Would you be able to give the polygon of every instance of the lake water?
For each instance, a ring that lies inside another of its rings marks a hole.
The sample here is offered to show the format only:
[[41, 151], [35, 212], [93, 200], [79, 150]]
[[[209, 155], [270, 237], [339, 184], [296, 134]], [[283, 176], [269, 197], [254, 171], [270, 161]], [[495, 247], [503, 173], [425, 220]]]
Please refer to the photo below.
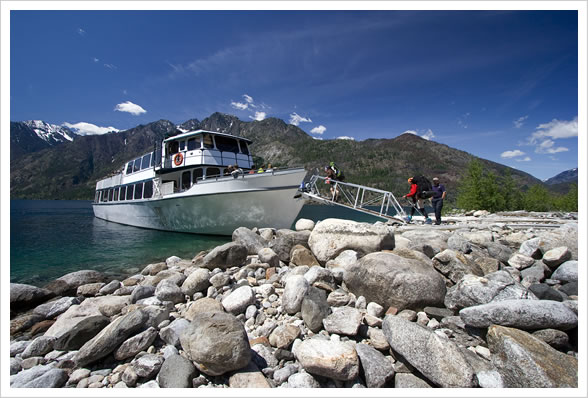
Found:
[[[101, 220], [94, 217], [90, 201], [11, 200], [10, 216], [10, 281], [14, 283], [24, 283], [40, 286], [67, 273], [83, 269], [94, 269], [115, 276], [123, 276], [137, 271], [147, 264], [162, 261], [173, 255], [183, 258], [191, 258], [197, 253], [231, 241], [230, 237], [210, 236], [159, 231], [126, 226]], [[331, 217], [350, 219], [363, 222], [375, 222], [382, 219], [336, 206], [305, 205], [297, 218], [307, 218], [316, 221]]]

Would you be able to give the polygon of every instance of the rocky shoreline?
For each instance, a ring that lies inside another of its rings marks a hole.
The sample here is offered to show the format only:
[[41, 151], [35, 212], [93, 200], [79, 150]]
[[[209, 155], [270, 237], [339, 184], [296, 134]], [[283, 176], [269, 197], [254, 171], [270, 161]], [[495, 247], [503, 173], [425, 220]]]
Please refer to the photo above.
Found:
[[506, 215], [478, 214], [483, 224], [467, 221], [441, 227], [357, 223], [349, 220], [329, 219], [316, 223], [301, 218], [293, 230], [239, 228], [233, 232], [232, 241], [187, 260], [172, 256], [122, 280], [108, 280], [103, 273], [87, 270], [70, 273], [41, 288], [11, 283], [10, 387], [15, 388], [226, 388], [231, 387], [270, 388], [415, 388], [448, 387], [457, 388], [578, 387], [578, 226], [574, 216], [564, 214], [556, 228], [514, 227], [498, 218]]

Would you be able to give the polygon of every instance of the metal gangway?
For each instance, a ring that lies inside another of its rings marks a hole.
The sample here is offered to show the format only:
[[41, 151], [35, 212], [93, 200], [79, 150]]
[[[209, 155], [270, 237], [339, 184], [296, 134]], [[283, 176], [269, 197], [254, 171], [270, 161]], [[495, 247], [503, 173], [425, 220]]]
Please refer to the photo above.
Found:
[[302, 194], [305, 198], [324, 204], [331, 205], [335, 205], [351, 209], [371, 215], [405, 224], [406, 213], [394, 195], [390, 192], [365, 186], [337, 181], [332, 179], [314, 174], [304, 186]]

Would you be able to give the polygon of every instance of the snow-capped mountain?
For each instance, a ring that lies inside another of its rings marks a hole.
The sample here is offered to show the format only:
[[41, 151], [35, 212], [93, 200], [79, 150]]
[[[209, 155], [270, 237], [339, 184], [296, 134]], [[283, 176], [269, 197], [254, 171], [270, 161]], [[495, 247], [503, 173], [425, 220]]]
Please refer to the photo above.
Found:
[[76, 135], [73, 131], [66, 127], [47, 123], [43, 121], [39, 120], [31, 120], [22, 122], [27, 126], [41, 139], [52, 145], [66, 141], [66, 140], [71, 142], [75, 139]]
[[11, 122], [10, 127], [11, 151], [11, 159], [13, 160], [21, 155], [34, 152], [68, 142], [74, 141], [79, 136], [70, 129], [66, 127], [47, 123], [39, 120], [31, 120], [22, 122]]
[[578, 183], [578, 168], [567, 170], [556, 175], [544, 181], [547, 185], [551, 185], [565, 183]]

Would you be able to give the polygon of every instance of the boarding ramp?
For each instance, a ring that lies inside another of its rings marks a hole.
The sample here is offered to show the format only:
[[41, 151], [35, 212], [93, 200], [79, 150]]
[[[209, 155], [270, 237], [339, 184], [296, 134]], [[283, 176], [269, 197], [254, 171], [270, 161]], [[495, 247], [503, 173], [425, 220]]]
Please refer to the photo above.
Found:
[[310, 181], [304, 184], [302, 195], [306, 198], [323, 204], [339, 206], [404, 224], [406, 215], [405, 211], [391, 192], [365, 186], [337, 181], [332, 179], [315, 174], [311, 176]]

